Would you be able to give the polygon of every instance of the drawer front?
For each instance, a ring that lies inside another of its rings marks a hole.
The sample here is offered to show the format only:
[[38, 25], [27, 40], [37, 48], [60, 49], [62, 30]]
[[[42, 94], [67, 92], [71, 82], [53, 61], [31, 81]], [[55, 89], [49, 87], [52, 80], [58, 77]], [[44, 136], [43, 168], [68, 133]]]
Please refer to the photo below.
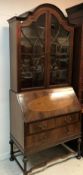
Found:
[[80, 133], [81, 131], [80, 126], [80, 122], [75, 122], [77, 123], [73, 124], [61, 127], [62, 128], [58, 128], [46, 131], [46, 132], [39, 133], [34, 135], [27, 136], [25, 139], [25, 149], [28, 150], [29, 153], [37, 152], [55, 145], [61, 143], [59, 142], [64, 142], [68, 140], [72, 140], [70, 139], [78, 137], [81, 133]]
[[78, 112], [77, 114], [73, 114], [59, 117], [46, 120], [42, 121], [40, 121], [28, 124], [28, 127], [27, 125], [25, 129], [26, 131], [26, 135], [33, 134], [47, 130], [59, 127], [70, 124], [77, 122], [80, 120]]

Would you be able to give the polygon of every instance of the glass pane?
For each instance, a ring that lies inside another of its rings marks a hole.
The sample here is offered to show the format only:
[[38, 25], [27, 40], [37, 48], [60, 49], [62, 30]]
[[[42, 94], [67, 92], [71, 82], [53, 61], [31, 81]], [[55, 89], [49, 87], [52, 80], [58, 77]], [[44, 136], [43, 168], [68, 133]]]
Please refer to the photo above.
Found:
[[36, 22], [33, 22], [30, 26], [26, 26], [21, 28], [21, 71], [20, 69], [21, 75], [21, 88], [36, 87], [40, 87], [44, 85], [44, 68], [45, 50], [45, 15], [41, 15]]
[[50, 84], [53, 85], [64, 84], [68, 83], [69, 66], [69, 32], [67, 31], [62, 27], [54, 16], [52, 16], [51, 25], [51, 53], [50, 57], [51, 61], [50, 72]]

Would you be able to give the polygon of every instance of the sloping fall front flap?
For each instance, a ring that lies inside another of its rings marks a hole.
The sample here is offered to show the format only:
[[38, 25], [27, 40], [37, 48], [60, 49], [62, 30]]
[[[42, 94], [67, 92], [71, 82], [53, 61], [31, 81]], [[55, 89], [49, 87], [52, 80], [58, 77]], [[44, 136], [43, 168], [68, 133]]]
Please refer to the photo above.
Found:
[[81, 109], [79, 102], [74, 91], [72, 87], [65, 87], [65, 88], [47, 89], [37, 90], [29, 91], [17, 94], [17, 98], [22, 111], [24, 114], [24, 118], [26, 122], [30, 122], [38, 120], [42, 120], [48, 118], [54, 117], [62, 115], [64, 115], [72, 113], [79, 112]]

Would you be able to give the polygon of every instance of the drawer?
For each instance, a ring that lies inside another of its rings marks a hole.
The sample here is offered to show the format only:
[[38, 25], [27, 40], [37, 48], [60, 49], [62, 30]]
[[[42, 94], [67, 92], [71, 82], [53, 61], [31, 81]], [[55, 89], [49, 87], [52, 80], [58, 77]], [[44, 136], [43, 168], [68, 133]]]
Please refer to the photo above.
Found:
[[73, 114], [65, 116], [63, 120], [64, 120], [63, 123], [67, 124], [71, 124], [75, 122], [79, 122], [80, 121], [80, 117], [78, 113], [74, 114]]
[[48, 129], [56, 128], [60, 127], [71, 124], [77, 122], [81, 121], [80, 120], [80, 117], [78, 113], [76, 114], [72, 114], [68, 115], [55, 118], [51, 120], [48, 120], [47, 123]]
[[78, 122], [80, 120], [78, 112], [77, 114], [73, 114], [59, 117], [53, 118], [46, 120], [34, 122], [27, 125], [26, 126], [25, 131], [26, 129], [26, 135], [33, 134], [47, 130], [59, 127], [66, 125], [71, 124], [75, 122]]
[[38, 122], [40, 121], [29, 124], [29, 134], [31, 134], [43, 131], [48, 129], [48, 124], [47, 126], [48, 121], [46, 120], [42, 121]]
[[75, 122], [77, 123], [73, 124], [61, 127], [62, 128], [57, 128], [50, 130], [40, 133], [38, 133], [34, 135], [27, 136], [25, 139], [25, 150], [26, 150], [30, 153], [37, 152], [47, 148], [49, 148], [55, 145], [60, 143], [61, 142], [66, 142], [67, 140], [71, 140], [77, 137], [81, 134], [80, 123], [81, 122]]

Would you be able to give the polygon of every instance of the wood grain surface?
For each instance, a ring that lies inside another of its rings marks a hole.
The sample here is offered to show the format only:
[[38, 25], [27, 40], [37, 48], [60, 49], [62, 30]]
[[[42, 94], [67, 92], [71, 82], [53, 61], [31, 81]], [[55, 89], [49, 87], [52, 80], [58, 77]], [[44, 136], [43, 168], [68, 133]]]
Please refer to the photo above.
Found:
[[67, 87], [65, 88], [47, 89], [39, 90], [29, 91], [17, 94], [17, 97], [20, 107], [21, 105], [21, 109], [24, 114], [24, 118], [25, 122], [30, 122], [38, 120], [41, 120], [55, 116], [55, 117], [57, 116], [64, 115], [69, 113], [78, 112], [81, 110], [80, 107], [79, 103], [72, 87]]

